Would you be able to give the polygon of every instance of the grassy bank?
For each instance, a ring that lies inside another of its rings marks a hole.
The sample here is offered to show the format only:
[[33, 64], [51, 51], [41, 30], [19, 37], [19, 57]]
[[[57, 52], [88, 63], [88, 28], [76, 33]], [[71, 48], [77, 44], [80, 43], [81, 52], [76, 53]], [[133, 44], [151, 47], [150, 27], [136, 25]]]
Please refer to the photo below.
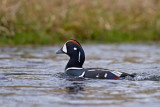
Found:
[[59, 43], [67, 40], [71, 38], [80, 40], [81, 41], [92, 41], [104, 43], [110, 43], [133, 42], [137, 42], [160, 41], [160, 1], [158, 0], [104, 0], [1, 0], [0, 3], [0, 45], [16, 45], [39, 44], [45, 45]]

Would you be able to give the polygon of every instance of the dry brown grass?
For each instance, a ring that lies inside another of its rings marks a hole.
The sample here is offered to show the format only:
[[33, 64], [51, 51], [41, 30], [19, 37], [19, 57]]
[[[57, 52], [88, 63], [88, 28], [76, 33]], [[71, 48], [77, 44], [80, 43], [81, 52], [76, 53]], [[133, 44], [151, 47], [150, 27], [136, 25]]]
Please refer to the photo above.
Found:
[[0, 34], [1, 42], [5, 42], [13, 44], [24, 44], [31, 43], [36, 44], [40, 43], [45, 44], [49, 43], [54, 43], [57, 41], [61, 41], [66, 40], [71, 38], [83, 40], [92, 40], [103, 41], [116, 42], [144, 40], [160, 40], [160, 30], [159, 32], [160, 24], [160, 0], [0, 0]]

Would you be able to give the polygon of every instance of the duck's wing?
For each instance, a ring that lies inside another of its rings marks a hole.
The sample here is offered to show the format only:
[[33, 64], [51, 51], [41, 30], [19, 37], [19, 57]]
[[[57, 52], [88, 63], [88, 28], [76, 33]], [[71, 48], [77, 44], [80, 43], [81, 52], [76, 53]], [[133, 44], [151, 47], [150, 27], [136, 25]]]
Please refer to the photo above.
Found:
[[134, 75], [121, 72], [107, 69], [99, 68], [89, 68], [85, 69], [85, 75], [83, 75], [87, 78], [91, 78], [104, 79], [116, 79], [114, 80], [121, 78], [119, 77], [124, 77], [129, 76], [134, 77]]

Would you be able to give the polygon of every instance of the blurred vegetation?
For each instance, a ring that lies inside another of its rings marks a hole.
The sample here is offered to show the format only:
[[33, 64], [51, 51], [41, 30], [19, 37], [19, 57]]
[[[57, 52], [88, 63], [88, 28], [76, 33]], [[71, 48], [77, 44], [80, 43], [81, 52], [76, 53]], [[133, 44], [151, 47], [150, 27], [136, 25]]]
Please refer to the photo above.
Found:
[[43, 44], [51, 44], [63, 42], [69, 39], [76, 39], [80, 41], [88, 41], [106, 43], [134, 42], [146, 42], [151, 41], [153, 42], [160, 41], [160, 0], [0, 0], [0, 45], [10, 45]]

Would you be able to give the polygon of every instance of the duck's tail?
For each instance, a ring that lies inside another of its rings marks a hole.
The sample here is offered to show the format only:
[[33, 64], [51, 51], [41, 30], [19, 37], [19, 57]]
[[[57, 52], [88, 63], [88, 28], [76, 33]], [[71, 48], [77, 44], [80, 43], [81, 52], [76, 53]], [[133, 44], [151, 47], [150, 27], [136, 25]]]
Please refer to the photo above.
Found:
[[129, 76], [133, 78], [136, 76], [136, 73], [132, 73], [132, 74], [125, 73], [123, 72], [120, 77], [125, 77]]

